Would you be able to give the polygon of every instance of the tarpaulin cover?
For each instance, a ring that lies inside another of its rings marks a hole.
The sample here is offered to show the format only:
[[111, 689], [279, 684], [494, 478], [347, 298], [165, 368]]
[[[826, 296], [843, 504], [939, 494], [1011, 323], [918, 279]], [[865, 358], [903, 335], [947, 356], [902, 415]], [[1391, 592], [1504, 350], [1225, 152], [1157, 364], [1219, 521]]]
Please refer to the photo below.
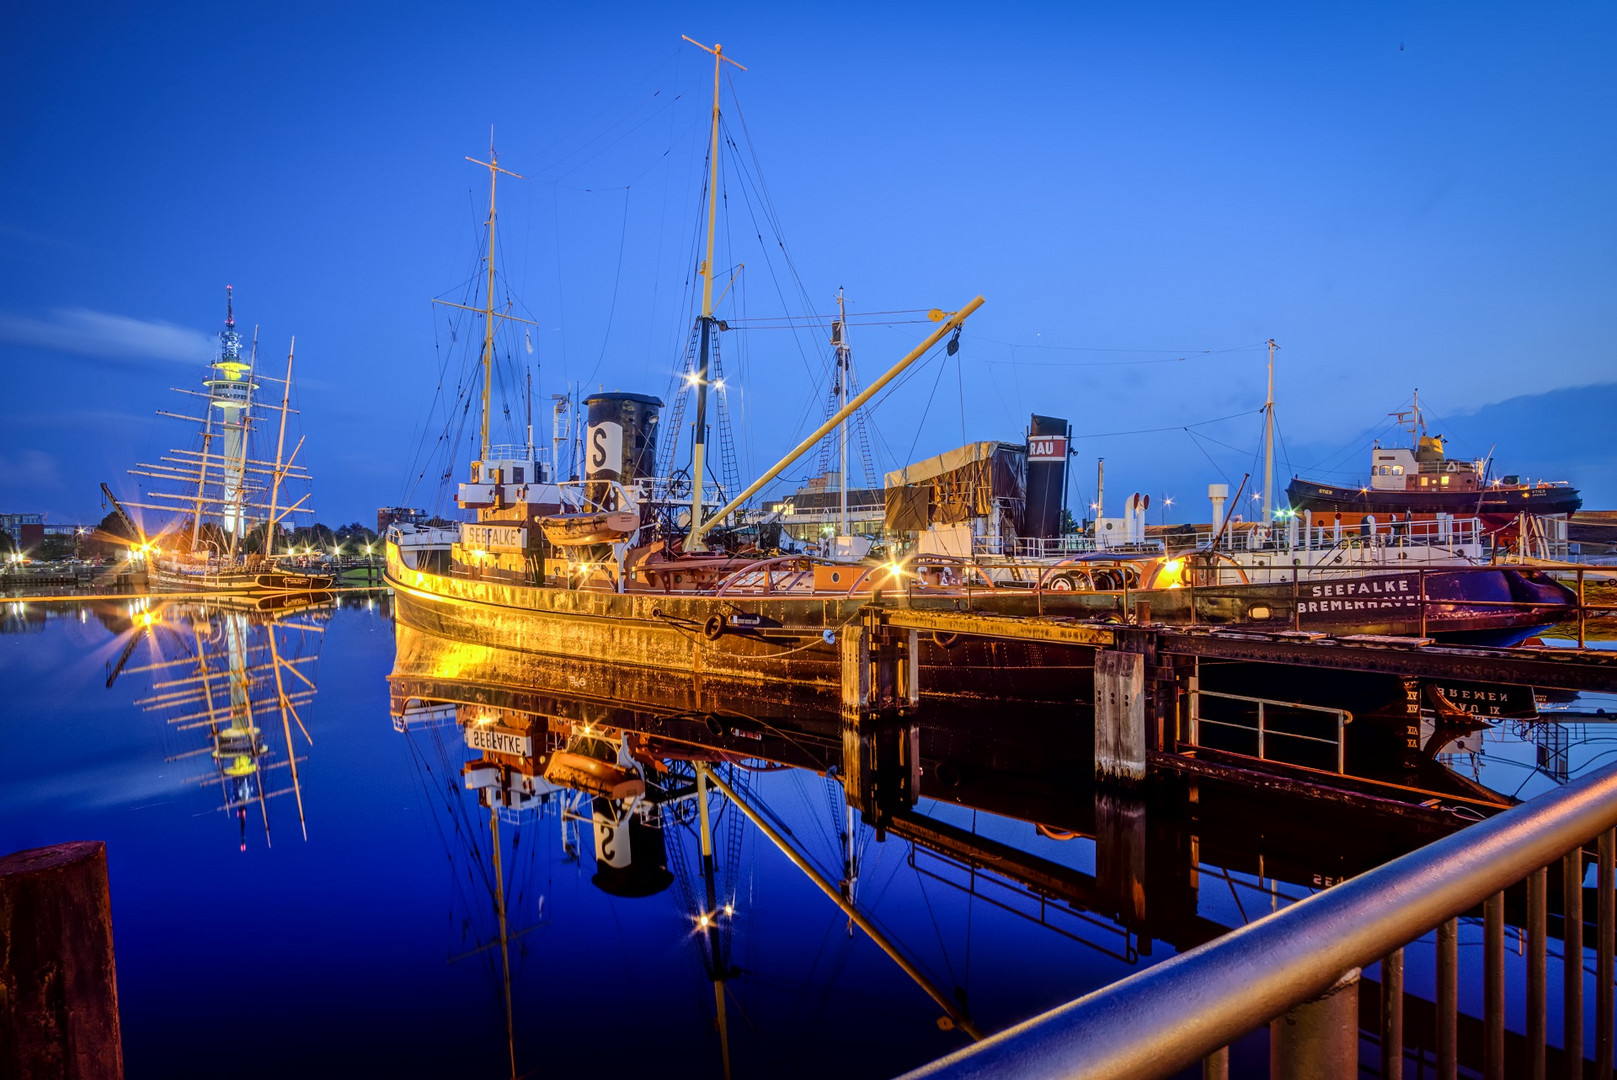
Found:
[[994, 513], [997, 503], [1012, 503], [1014, 515], [1019, 519], [1026, 491], [1026, 454], [1023, 446], [993, 442], [975, 442], [886, 475], [886, 528], [895, 532], [917, 532], [933, 524], [955, 524]]

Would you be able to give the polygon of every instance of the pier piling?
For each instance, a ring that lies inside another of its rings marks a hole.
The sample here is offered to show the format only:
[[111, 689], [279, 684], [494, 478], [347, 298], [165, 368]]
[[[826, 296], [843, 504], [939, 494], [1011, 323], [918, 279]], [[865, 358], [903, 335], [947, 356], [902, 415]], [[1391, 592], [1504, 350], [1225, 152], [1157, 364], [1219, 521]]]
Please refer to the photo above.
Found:
[[123, 1072], [105, 844], [98, 842], [74, 842], [22, 851], [0, 858], [0, 1077], [52, 1076], [72, 1080], [118, 1080]]
[[1144, 780], [1146, 755], [1145, 680], [1145, 657], [1139, 653], [1102, 650], [1096, 653], [1094, 673], [1095, 759], [1096, 776], [1099, 781], [1129, 784]]

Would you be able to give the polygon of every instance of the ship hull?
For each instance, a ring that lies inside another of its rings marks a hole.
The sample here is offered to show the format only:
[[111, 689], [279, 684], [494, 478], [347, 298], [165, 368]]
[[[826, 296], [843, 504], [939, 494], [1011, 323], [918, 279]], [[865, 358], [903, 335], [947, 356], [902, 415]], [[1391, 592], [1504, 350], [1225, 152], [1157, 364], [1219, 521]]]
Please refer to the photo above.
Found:
[[150, 579], [158, 590], [168, 592], [236, 594], [315, 593], [331, 589], [334, 583], [330, 576], [270, 570], [238, 569], [216, 572], [197, 572], [178, 569], [159, 561], [152, 566]]
[[1297, 478], [1288, 485], [1287, 492], [1291, 506], [1296, 512], [1311, 511], [1317, 518], [1323, 514], [1374, 515], [1383, 522], [1408, 514], [1449, 514], [1462, 517], [1479, 516], [1503, 521], [1522, 513], [1543, 516], [1573, 513], [1582, 506], [1579, 491], [1569, 487], [1497, 486], [1475, 491], [1400, 491], [1356, 488], [1322, 484]]
[[[570, 661], [581, 670], [585, 662], [686, 673], [740, 687], [791, 684], [831, 691], [840, 686], [841, 664], [836, 641], [873, 603], [871, 596], [712, 596], [692, 594], [576, 590], [447, 576], [405, 567], [389, 544], [388, 583], [394, 588], [396, 617], [414, 630], [477, 647], [514, 650]], [[999, 588], [986, 595], [889, 593], [884, 604], [919, 610], [970, 610], [1009, 616], [1053, 615], [1121, 621], [1139, 616], [1170, 625], [1238, 625], [1261, 629], [1461, 638], [1492, 644], [1512, 644], [1564, 619], [1575, 598], [1563, 587], [1535, 571], [1498, 568], [1447, 572], [1405, 572], [1318, 582], [1058, 594]], [[921, 692], [929, 695], [1036, 701], [1074, 700], [1075, 689], [1089, 686], [1094, 651], [1081, 647], [924, 634], [918, 638]]]

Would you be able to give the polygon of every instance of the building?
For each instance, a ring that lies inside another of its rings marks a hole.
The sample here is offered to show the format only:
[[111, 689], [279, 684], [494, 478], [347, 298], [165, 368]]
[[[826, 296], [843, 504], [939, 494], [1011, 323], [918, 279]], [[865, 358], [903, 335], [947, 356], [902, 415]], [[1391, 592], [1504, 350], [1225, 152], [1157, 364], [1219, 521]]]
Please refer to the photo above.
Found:
[[[791, 494], [781, 499], [763, 502], [765, 514], [778, 513], [780, 524], [788, 536], [799, 542], [816, 543], [837, 534], [841, 505], [840, 474], [834, 470], [808, 481]], [[848, 494], [849, 534], [877, 538], [882, 537], [885, 517], [885, 493], [882, 489], [850, 488]]]
[[44, 515], [36, 513], [0, 514], [0, 530], [8, 534], [20, 549], [29, 549], [35, 547], [42, 541], [45, 535]]
[[377, 536], [385, 537], [389, 526], [396, 523], [421, 525], [427, 522], [427, 514], [423, 509], [393, 506], [379, 508], [377, 512]]

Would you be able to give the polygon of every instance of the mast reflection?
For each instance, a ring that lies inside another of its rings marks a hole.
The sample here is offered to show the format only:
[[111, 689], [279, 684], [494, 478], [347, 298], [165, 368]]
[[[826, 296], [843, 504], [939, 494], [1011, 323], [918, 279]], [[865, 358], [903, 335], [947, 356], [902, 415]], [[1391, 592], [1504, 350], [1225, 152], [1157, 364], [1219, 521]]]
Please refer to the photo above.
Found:
[[144, 712], [163, 716], [173, 751], [164, 758], [170, 763], [206, 760], [209, 766], [189, 778], [198, 787], [218, 787], [220, 811], [236, 818], [240, 850], [247, 851], [249, 815], [261, 819], [266, 848], [273, 842], [269, 799], [293, 794], [300, 832], [308, 840], [299, 765], [307, 758], [297, 747], [313, 745], [304, 719], [316, 693], [315, 671], [324, 629], [337, 604], [327, 593], [308, 595], [168, 602], [156, 597], [138, 597], [113, 606], [97, 605], [96, 615], [119, 633], [117, 656], [107, 663], [106, 685], [110, 689], [120, 677], [145, 676], [149, 691], [134, 702]]
[[[933, 705], [913, 716], [848, 715], [813, 688], [714, 696], [697, 673], [683, 678], [448, 641], [399, 624], [391, 696], [396, 728], [419, 731], [429, 718], [452, 733], [439, 783], [456, 773], [461, 800], [497, 811], [555, 813], [563, 857], [586, 859], [578, 837], [586, 822], [592, 833], [593, 886], [626, 902], [667, 894], [689, 927], [686, 941], [711, 989], [715, 1065], [730, 1075], [733, 1016], [753, 1014], [762, 983], [734, 963], [736, 933], [748, 925], [744, 886], [772, 844], [847, 917], [848, 934], [868, 937], [915, 985], [915, 1001], [956, 1046], [1029, 1015], [995, 999], [1012, 983], [989, 980], [990, 997], [974, 1000], [969, 966], [949, 953], [959, 947], [933, 910], [944, 898], [1094, 952], [1110, 973], [1182, 952], [1465, 826], [1471, 817], [1451, 807], [1408, 805], [1383, 810], [1275, 795], [1205, 777], [1164, 775], [1133, 793], [1095, 788], [1091, 728], [1056, 706], [985, 711], [978, 705]], [[889, 888], [895, 858], [914, 879], [922, 905], [896, 906]], [[522, 1013], [507, 1011], [513, 1076]], [[502, 920], [495, 936], [503, 952], [511, 945]]]

